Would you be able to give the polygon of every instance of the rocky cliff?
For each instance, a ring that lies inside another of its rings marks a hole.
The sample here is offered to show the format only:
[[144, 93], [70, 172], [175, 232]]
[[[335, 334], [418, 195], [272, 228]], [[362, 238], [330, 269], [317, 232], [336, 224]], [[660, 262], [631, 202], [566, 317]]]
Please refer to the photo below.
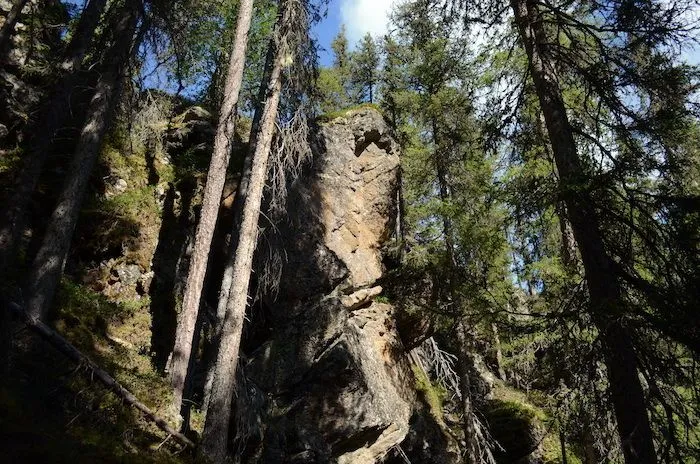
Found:
[[282, 245], [288, 258], [283, 270], [280, 295], [271, 305], [272, 335], [253, 351], [243, 369], [244, 389], [237, 404], [240, 444], [250, 462], [306, 462], [373, 463], [383, 458], [407, 436], [415, 396], [412, 373], [396, 328], [393, 306], [378, 301], [382, 288], [375, 285], [383, 274], [381, 246], [388, 240], [393, 227], [399, 158], [397, 148], [381, 115], [373, 109], [356, 110], [321, 126], [316, 137], [313, 161], [289, 192], [289, 220]]
[[[439, 382], [423, 342], [427, 334], [424, 318], [410, 318], [392, 295], [403, 292], [416, 299], [429, 285], [415, 278], [406, 290], [387, 277], [385, 249], [391, 248], [397, 213], [399, 151], [388, 126], [378, 111], [362, 107], [318, 124], [312, 135], [313, 156], [288, 191], [286, 220], [276, 226], [276, 240], [260, 239], [259, 251], [274, 246], [283, 258], [277, 298], [262, 298], [250, 308], [243, 343], [238, 395], [235, 407], [235, 453], [243, 463], [459, 463], [463, 440], [454, 386]], [[172, 347], [178, 298], [187, 269], [187, 252], [196, 220], [196, 211], [212, 135], [211, 115], [199, 108], [190, 108], [160, 127], [162, 146], [132, 150], [132, 144], [115, 137], [104, 148], [89, 207], [83, 210], [77, 236], [57, 304], [55, 325], [59, 332], [112, 372], [116, 378], [156, 410], [165, 415], [170, 391], [162, 368]], [[150, 444], [163, 440], [119, 408], [107, 407], [104, 394], [84, 395], [93, 388], [76, 380], [62, 393], [61, 406], [50, 418], [61, 425], [71, 421], [70, 446], [59, 446], [34, 431], [34, 424], [20, 425], [19, 430], [30, 430], [43, 447], [9, 447], [18, 462], [34, 457], [71, 455], [65, 462], [95, 462], [112, 455], [143, 455]], [[522, 407], [523, 400], [508, 390], [493, 388], [494, 380], [475, 364], [475, 399], [493, 435], [504, 446], [494, 462], [555, 462], [540, 459], [543, 429], [536, 409]], [[29, 378], [57, 378], [53, 361], [43, 366], [31, 352], [29, 365], [17, 370], [13, 385], [39, 409], [55, 402], [52, 382], [25, 389]], [[220, 216], [221, 228], [212, 258], [211, 274], [220, 275], [225, 254], [225, 231], [230, 230], [230, 193], [236, 190], [232, 175]], [[86, 436], [97, 437], [101, 458], [85, 461], [72, 455], [84, 453]], [[203, 362], [196, 366], [194, 403], [199, 402], [207, 357], [205, 335]], [[218, 283], [213, 277], [205, 306], [215, 306]], [[196, 408], [191, 419], [193, 439], [202, 426]], [[24, 413], [17, 408], [12, 424], [15, 429]], [[246, 142], [242, 140], [234, 163], [238, 166]]]
[[[382, 462], [452, 464], [462, 462], [461, 450], [465, 443], [456, 395], [459, 391], [456, 378], [450, 386], [445, 373], [436, 372], [436, 358], [442, 354], [435, 341], [411, 343], [427, 336], [421, 318], [406, 317], [405, 309], [391, 303], [380, 283], [391, 285], [395, 278], [387, 279], [384, 253], [394, 235], [397, 210], [399, 159], [398, 146], [379, 111], [363, 107], [324, 122], [317, 129], [313, 142], [313, 159], [289, 190], [287, 222], [279, 226], [280, 246], [285, 257], [278, 296], [250, 313], [249, 340], [241, 370], [239, 395], [236, 406], [236, 455], [248, 463], [314, 463], [365, 464]], [[498, 439], [483, 456], [484, 462], [513, 463], [556, 462], [545, 459], [542, 446], [545, 436], [541, 412], [490, 373], [477, 353], [472, 354], [472, 396], [479, 409], [478, 422], [491, 430], [479, 432]]]

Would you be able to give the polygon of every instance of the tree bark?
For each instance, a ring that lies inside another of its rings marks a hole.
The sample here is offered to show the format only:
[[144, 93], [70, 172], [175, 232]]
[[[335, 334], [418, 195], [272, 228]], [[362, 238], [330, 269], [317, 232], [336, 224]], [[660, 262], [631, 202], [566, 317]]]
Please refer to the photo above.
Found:
[[94, 95], [90, 103], [86, 122], [82, 130], [72, 162], [68, 171], [70, 174], [59, 197], [51, 217], [41, 245], [32, 264], [27, 283], [27, 294], [26, 309], [29, 316], [36, 320], [45, 318], [61, 277], [82, 202], [92, 170], [99, 153], [104, 135], [112, 117], [125, 75], [127, 64], [130, 57], [141, 6], [139, 0], [129, 0], [115, 28], [113, 44], [108, 53], [102, 73], [97, 83]]
[[103, 13], [107, 2], [106, 0], [90, 0], [83, 10], [77, 25], [67, 46], [64, 52], [64, 57], [60, 67], [63, 71], [70, 73], [80, 68], [82, 61], [95, 33], [96, 28]]
[[653, 437], [646, 409], [646, 402], [638, 371], [638, 362], [630, 331], [622, 321], [624, 306], [621, 287], [615, 276], [612, 262], [605, 249], [600, 226], [591, 196], [586, 189], [587, 176], [582, 168], [553, 63], [546, 53], [547, 37], [533, 0], [510, 0], [522, 42], [528, 55], [530, 72], [544, 116], [560, 180], [560, 186], [575, 240], [580, 251], [590, 298], [590, 309], [593, 320], [600, 334], [608, 376], [610, 396], [616, 418], [625, 460], [629, 464], [655, 464], [657, 460], [653, 443]]
[[506, 373], [503, 367], [503, 356], [501, 348], [501, 344], [498, 326], [494, 321], [490, 325], [493, 337], [494, 354], [497, 373], [498, 377], [503, 381], [507, 381]]
[[282, 45], [286, 42], [280, 37], [282, 29], [286, 29], [289, 16], [283, 2], [275, 31], [275, 55], [267, 87], [264, 109], [262, 113], [259, 134], [256, 140], [250, 179], [244, 205], [239, 237], [234, 258], [232, 281], [222, 326], [220, 342], [200, 450], [201, 454], [214, 462], [223, 462], [226, 453], [232, 401], [235, 391], [235, 377], [238, 361], [241, 337], [248, 296], [248, 292], [254, 251], [257, 243], [258, 223], [264, 186], [282, 85], [281, 74], [283, 58], [286, 52]]
[[66, 126], [71, 116], [71, 95], [79, 81], [78, 72], [87, 49], [92, 40], [100, 18], [105, 8], [106, 0], [91, 0], [81, 16], [72, 38], [65, 52], [61, 67], [65, 72], [56, 84], [49, 101], [42, 110], [36, 123], [29, 132], [34, 135], [30, 142], [29, 150], [26, 156], [26, 163], [16, 181], [12, 193], [5, 204], [0, 217], [0, 266], [7, 270], [13, 268], [13, 262], [17, 252], [18, 240], [24, 225], [24, 221], [30, 201], [48, 156], [54, 137], [59, 130]]
[[27, 315], [20, 306], [13, 303], [8, 303], [8, 310], [2, 308], [2, 312], [7, 314], [11, 311], [22, 317], [29, 328], [42, 337], [67, 357], [88, 369], [81, 369], [91, 380], [95, 378], [127, 403], [142, 412], [148, 420], [152, 421], [162, 430], [171, 435], [181, 443], [187, 446], [194, 447], [193, 442], [170, 426], [167, 422], [143, 403], [109, 374], [92, 361], [68, 341], [46, 324]]
[[252, 16], [253, 0], [242, 0], [240, 4], [235, 37], [230, 59], [223, 103], [221, 107], [213, 153], [209, 168], [202, 206], [201, 215], [195, 238], [195, 242], [189, 269], [170, 367], [174, 395], [172, 407], [174, 411], [180, 412], [188, 367], [190, 361], [195, 329], [212, 240], [216, 224], [228, 166], [235, 134], [236, 108], [241, 88], [249, 30]]
[[563, 431], [559, 431], [559, 437], [560, 447], [562, 458], [562, 464], [568, 464], [568, 460], [566, 448], [566, 444], [565, 435]]
[[258, 105], [255, 110], [250, 132], [248, 156], [245, 157], [243, 166], [233, 205], [233, 218], [231, 232], [231, 240], [219, 293], [214, 332], [211, 343], [213, 347], [213, 357], [214, 365], [209, 366], [205, 382], [202, 412], [206, 417], [213, 381], [216, 361], [218, 353], [222, 327], [225, 318], [227, 305], [232, 283], [235, 257], [245, 201], [249, 187], [252, 168], [252, 155], [255, 151], [266, 96], [275, 57], [274, 38], [268, 48], [263, 76], [258, 92]]
[[461, 407], [464, 417], [463, 416], [462, 426], [465, 437], [466, 448], [464, 457], [467, 464], [479, 464], [481, 461], [478, 454], [475, 442], [476, 433], [473, 418], [474, 413], [471, 395], [470, 360], [469, 356], [467, 336], [468, 334], [467, 325], [461, 315], [456, 327], [456, 331], [458, 346], [458, 353], [456, 365], [460, 381], [461, 399]]
[[21, 13], [28, 2], [28, 0], [16, 0], [5, 19], [5, 21], [0, 29], [0, 62], [6, 59], [10, 49], [10, 42], [13, 35]]

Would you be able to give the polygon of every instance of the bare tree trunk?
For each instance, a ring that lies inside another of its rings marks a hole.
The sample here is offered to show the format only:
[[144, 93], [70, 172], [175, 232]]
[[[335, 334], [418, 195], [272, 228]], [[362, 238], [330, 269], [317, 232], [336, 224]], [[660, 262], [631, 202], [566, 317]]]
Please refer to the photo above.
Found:
[[568, 459], [567, 455], [566, 446], [565, 435], [563, 431], [560, 431], [559, 434], [560, 447], [562, 458], [562, 464], [568, 464]]
[[588, 412], [584, 411], [583, 418], [583, 423], [582, 440], [584, 455], [584, 464], [598, 464], [601, 460], [598, 452], [595, 446], [595, 438], [591, 429]]
[[245, 157], [240, 179], [236, 192], [233, 205], [233, 218], [231, 232], [231, 239], [219, 294], [214, 331], [211, 343], [213, 347], [213, 364], [208, 367], [204, 388], [202, 412], [206, 417], [211, 392], [218, 353], [222, 327], [232, 283], [235, 257], [245, 201], [249, 187], [252, 168], [252, 154], [255, 153], [261, 120], [263, 113], [266, 96], [275, 58], [274, 38], [268, 48], [263, 76], [258, 92], [258, 104], [255, 110], [250, 132], [248, 156]]
[[478, 464], [482, 461], [480, 461], [475, 442], [476, 438], [476, 432], [473, 417], [474, 413], [471, 395], [470, 360], [469, 356], [467, 336], [468, 332], [466, 323], [460, 315], [460, 319], [457, 323], [456, 328], [458, 347], [458, 354], [456, 362], [457, 371], [460, 380], [461, 400], [461, 408], [464, 416], [462, 422], [462, 426], [465, 437], [466, 448], [465, 453], [465, 463], [470, 464]]
[[44, 319], [47, 313], [62, 274], [79, 211], [94, 164], [98, 156], [104, 135], [111, 120], [125, 75], [134, 40], [134, 35], [140, 13], [140, 1], [130, 0], [115, 28], [113, 44], [108, 53], [102, 73], [97, 83], [94, 95], [90, 103], [87, 119], [81, 133], [71, 166], [68, 171], [70, 174], [59, 197], [45, 233], [42, 244], [34, 260], [28, 277], [26, 309], [29, 316], [36, 320]]
[[581, 164], [554, 67], [546, 53], [547, 38], [535, 3], [531, 0], [510, 0], [517, 26], [529, 60], [530, 71], [544, 116], [560, 178], [560, 186], [575, 239], [582, 258], [590, 298], [591, 314], [600, 334], [608, 373], [610, 396], [615, 413], [625, 459], [628, 464], [655, 464], [657, 460], [653, 443], [653, 437], [646, 409], [646, 402], [638, 370], [638, 361], [629, 329], [622, 322], [624, 307], [620, 286], [615, 276], [610, 257], [606, 253], [599, 224], [590, 194], [586, 192], [585, 182], [587, 178]]
[[104, 11], [107, 1], [105, 0], [89, 0], [82, 13], [75, 29], [71, 37], [72, 37], [64, 52], [64, 59], [60, 66], [62, 70], [69, 73], [80, 68], [82, 60], [91, 42], [100, 19]]
[[13, 35], [21, 13], [28, 2], [28, 0], [16, 0], [5, 19], [5, 21], [0, 29], [0, 62], [6, 58], [10, 48], [10, 42]]
[[68, 123], [71, 113], [71, 95], [79, 81], [78, 73], [88, 46], [92, 40], [100, 18], [105, 8], [106, 0], [91, 0], [81, 16], [71, 41], [66, 49], [61, 67], [66, 72], [56, 84], [49, 101], [42, 110], [36, 124], [31, 129], [31, 133], [35, 134], [31, 140], [26, 159], [26, 163], [15, 183], [13, 191], [0, 214], [0, 267], [6, 270], [10, 270], [17, 252], [18, 240], [23, 228], [28, 206], [48, 156], [55, 134]]
[[275, 55], [267, 87], [264, 109], [262, 113], [259, 134], [256, 140], [250, 179], [244, 205], [239, 237], [234, 258], [232, 281], [221, 331], [221, 336], [200, 450], [201, 454], [214, 462], [223, 462], [226, 454], [232, 400], [235, 390], [235, 377], [238, 361], [241, 337], [248, 296], [248, 292], [254, 251], [257, 243], [258, 223], [264, 186], [282, 85], [281, 77], [282, 61], [286, 51], [282, 45], [284, 41], [280, 36], [281, 29], [285, 28], [289, 16], [283, 2], [275, 31]]
[[236, 109], [242, 82], [246, 50], [254, 0], [242, 0], [240, 4], [235, 37], [230, 59], [227, 78], [211, 162], [209, 168], [202, 206], [200, 222], [198, 226], [186, 284], [171, 363], [169, 368], [174, 392], [172, 407], [175, 412], [180, 412], [185, 384], [201, 297], [213, 235], [215, 228], [235, 133]]
[[576, 244], [570, 222], [566, 211], [566, 207], [561, 201], [556, 203], [555, 210], [559, 220], [559, 225], [561, 237], [561, 251], [562, 261], [565, 267], [565, 271], [568, 273], [572, 273], [576, 271], [577, 266], [576, 251]]
[[500, 336], [498, 327], [496, 323], [492, 322], [490, 325], [493, 337], [492, 337], [495, 354], [495, 358], [496, 368], [498, 376], [501, 380], [506, 381], [506, 373], [503, 367], [503, 353], [502, 355]]

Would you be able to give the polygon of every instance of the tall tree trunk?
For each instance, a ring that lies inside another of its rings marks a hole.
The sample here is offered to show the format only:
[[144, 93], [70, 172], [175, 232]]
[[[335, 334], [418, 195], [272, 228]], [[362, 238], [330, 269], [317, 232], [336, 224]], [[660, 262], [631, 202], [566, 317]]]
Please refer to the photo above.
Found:
[[0, 62], [6, 59], [10, 49], [10, 42], [13, 35], [21, 13], [28, 2], [28, 0], [16, 0], [5, 19], [5, 21], [0, 29]]
[[630, 331], [622, 322], [624, 307], [621, 289], [615, 275], [611, 260], [605, 249], [600, 227], [590, 194], [586, 190], [586, 174], [582, 168], [553, 63], [546, 53], [547, 37], [535, 4], [533, 0], [510, 0], [517, 26], [529, 60], [530, 71], [544, 116], [560, 180], [560, 186], [575, 239], [581, 255], [590, 298], [591, 314], [600, 334], [608, 375], [610, 396], [616, 417], [625, 460], [629, 464], [653, 464], [657, 462], [644, 394], [638, 371], [638, 362]]
[[251, 126], [249, 141], [249, 154], [245, 157], [241, 175], [234, 200], [233, 207], [233, 217], [228, 255], [220, 288], [218, 300], [214, 332], [211, 343], [213, 347], [213, 365], [209, 366], [205, 382], [202, 412], [206, 416], [207, 409], [209, 402], [215, 369], [215, 364], [218, 353], [222, 327], [225, 317], [233, 276], [235, 257], [245, 201], [248, 191], [252, 168], [252, 155], [255, 151], [268, 88], [267, 84], [270, 80], [275, 58], [274, 37], [267, 50], [264, 72], [258, 92], [257, 105]]
[[[475, 428], [473, 417], [474, 412], [471, 396], [471, 388], [469, 346], [467, 338], [469, 331], [462, 312], [462, 300], [456, 288], [457, 280], [457, 263], [455, 253], [454, 235], [452, 222], [450, 217], [446, 215], [443, 218], [443, 233], [448, 261], [447, 266], [448, 275], [447, 279], [450, 295], [457, 312], [457, 320], [455, 328], [457, 337], [457, 354], [456, 367], [460, 382], [461, 398], [461, 407], [463, 415], [462, 424], [466, 446], [464, 457], [467, 464], [476, 464], [480, 463], [477, 451]], [[448, 181], [448, 170], [443, 158], [444, 154], [439, 153], [442, 142], [437, 122], [432, 120], [433, 141], [438, 150], [435, 154], [435, 165], [441, 202], [448, 201], [451, 197]]]
[[105, 8], [106, 0], [91, 0], [81, 16], [70, 43], [66, 49], [61, 66], [65, 73], [56, 84], [49, 101], [42, 109], [38, 119], [30, 131], [34, 135], [30, 142], [25, 164], [14, 185], [13, 192], [9, 197], [0, 214], [0, 267], [6, 270], [10, 270], [17, 252], [18, 240], [24, 225], [24, 221], [30, 201], [48, 156], [55, 134], [67, 124], [72, 112], [71, 95], [80, 79], [78, 74], [88, 46], [92, 41], [100, 18]]
[[506, 382], [507, 378], [506, 373], [503, 367], [503, 356], [501, 348], [501, 344], [498, 326], [494, 321], [490, 325], [492, 333], [492, 341], [494, 348], [494, 352], [495, 362], [498, 378]]
[[88, 115], [80, 136], [72, 162], [68, 171], [70, 174], [59, 197], [51, 217], [41, 246], [34, 260], [28, 277], [26, 311], [33, 320], [44, 319], [61, 277], [73, 233], [78, 217], [79, 209], [87, 188], [92, 169], [99, 154], [103, 138], [112, 117], [125, 75], [132, 48], [141, 6], [139, 0], [129, 0], [115, 27], [113, 45], [107, 53], [105, 63], [88, 110]]
[[172, 406], [174, 411], [179, 412], [181, 408], [186, 377], [191, 355], [195, 329], [212, 240], [217, 220], [235, 133], [236, 107], [241, 89], [247, 44], [252, 15], [253, 0], [242, 0], [240, 4], [235, 37], [232, 48], [224, 94], [224, 98], [220, 113], [213, 153], [208, 172], [200, 219], [195, 238], [195, 242], [189, 269], [170, 367], [170, 371], [174, 393]]
[[559, 431], [559, 437], [560, 447], [562, 458], [562, 464], [568, 464], [568, 460], [566, 448], [566, 444], [565, 435], [563, 431]]
[[64, 57], [60, 67], [64, 71], [70, 73], [80, 68], [82, 60], [90, 44], [95, 33], [95, 30], [104, 11], [107, 1], [105, 0], [89, 0], [82, 13], [70, 40], [64, 52]]
[[463, 416], [462, 426], [465, 437], [466, 448], [464, 456], [466, 464], [479, 464], [481, 461], [479, 457], [476, 441], [476, 432], [473, 418], [474, 414], [473, 405], [471, 395], [470, 358], [468, 349], [469, 345], [467, 337], [469, 333], [467, 324], [461, 314], [455, 328], [457, 337], [458, 349], [456, 364], [457, 372], [460, 381], [461, 399], [461, 407], [464, 417]]
[[250, 179], [246, 196], [233, 268], [232, 281], [221, 331], [220, 343], [202, 439], [200, 453], [214, 462], [223, 462], [226, 453], [232, 401], [235, 391], [235, 377], [238, 361], [241, 337], [248, 296], [248, 292], [254, 251], [257, 243], [258, 223], [264, 186], [282, 85], [281, 75], [282, 61], [286, 53], [281, 31], [287, 29], [289, 18], [288, 9], [283, 1], [274, 34], [275, 55], [267, 87], [264, 109], [262, 113], [258, 136], [256, 140]]

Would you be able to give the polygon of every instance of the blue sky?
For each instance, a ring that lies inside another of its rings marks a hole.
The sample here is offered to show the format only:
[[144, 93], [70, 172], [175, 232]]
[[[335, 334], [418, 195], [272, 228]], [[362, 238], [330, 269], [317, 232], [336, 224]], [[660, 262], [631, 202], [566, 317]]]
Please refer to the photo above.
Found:
[[345, 24], [348, 38], [351, 46], [369, 31], [375, 37], [382, 36], [387, 30], [388, 17], [394, 0], [329, 0], [326, 18], [316, 26], [314, 31], [321, 46], [326, 50], [320, 52], [320, 61], [322, 65], [328, 65], [332, 61], [332, 57], [328, 50], [330, 49], [330, 43], [337, 34], [341, 24]]
[[[380, 37], [387, 32], [388, 17], [392, 6], [396, 0], [329, 0], [327, 11], [327, 16], [313, 29], [322, 48], [319, 58], [322, 66], [330, 65], [332, 61], [332, 55], [330, 51], [330, 43], [337, 34], [341, 24], [345, 24], [348, 38], [351, 47], [369, 31], [374, 37]], [[683, 58], [690, 64], [700, 65], [700, 46], [691, 47], [689, 43], [683, 54]]]

